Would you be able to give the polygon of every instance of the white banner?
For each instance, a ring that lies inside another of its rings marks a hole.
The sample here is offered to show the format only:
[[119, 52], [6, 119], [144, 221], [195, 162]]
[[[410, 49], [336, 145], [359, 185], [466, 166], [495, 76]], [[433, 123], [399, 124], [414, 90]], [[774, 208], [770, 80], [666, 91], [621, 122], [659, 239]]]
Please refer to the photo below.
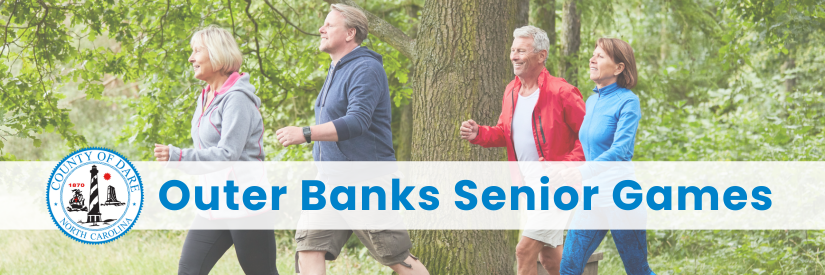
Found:
[[[523, 188], [519, 164], [507, 162], [188, 162], [179, 163], [133, 162], [142, 179], [143, 205], [139, 217], [134, 223], [134, 229], [412, 229], [442, 230], [563, 229], [649, 229], [682, 230], [825, 229], [825, 162], [664, 162], [532, 163], [547, 176], [545, 184], [541, 179], [529, 179]], [[0, 162], [0, 201], [5, 208], [0, 214], [0, 230], [30, 230], [57, 229], [46, 206], [46, 190], [60, 184], [77, 184], [78, 196], [50, 202], [58, 209], [76, 210], [66, 214], [80, 220], [89, 215], [73, 198], [88, 197], [89, 182], [48, 182], [57, 162]], [[125, 197], [126, 188], [107, 190], [106, 181], [101, 177], [99, 199], [104, 214], [107, 207], [117, 207], [117, 198]], [[562, 180], [562, 175], [578, 175], [570, 171], [584, 174], [584, 181]], [[100, 166], [101, 176], [109, 168]]]

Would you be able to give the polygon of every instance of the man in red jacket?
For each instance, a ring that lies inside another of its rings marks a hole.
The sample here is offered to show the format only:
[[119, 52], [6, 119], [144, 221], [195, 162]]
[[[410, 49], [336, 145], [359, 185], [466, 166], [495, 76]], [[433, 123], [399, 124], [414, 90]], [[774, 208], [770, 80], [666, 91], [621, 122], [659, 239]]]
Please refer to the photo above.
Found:
[[[515, 30], [510, 56], [516, 78], [508, 84], [503, 97], [502, 110], [496, 126], [481, 126], [472, 120], [464, 121], [461, 126], [461, 138], [484, 147], [507, 147], [508, 161], [518, 161], [520, 176], [514, 178], [516, 185], [522, 181], [529, 186], [540, 186], [540, 178], [545, 175], [544, 170], [538, 161], [585, 161], [578, 134], [585, 112], [585, 106], [580, 91], [561, 78], [551, 76], [544, 66], [549, 48], [549, 40], [545, 32], [533, 26], [525, 26]], [[536, 261], [538, 255], [543, 266], [550, 274], [558, 274], [563, 248], [563, 230], [545, 230], [525, 229], [517, 248], [518, 274], [537, 274]], [[528, 225], [531, 219], [541, 219], [541, 216], [528, 215]]]

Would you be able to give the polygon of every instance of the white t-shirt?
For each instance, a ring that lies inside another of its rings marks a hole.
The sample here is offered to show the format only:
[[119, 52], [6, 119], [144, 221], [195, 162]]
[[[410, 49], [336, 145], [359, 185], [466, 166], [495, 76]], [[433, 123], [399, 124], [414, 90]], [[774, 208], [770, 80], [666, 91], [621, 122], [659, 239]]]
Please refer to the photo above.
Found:
[[512, 127], [512, 136], [519, 166], [524, 180], [525, 185], [531, 185], [540, 184], [539, 180], [543, 173], [542, 168], [539, 162], [539, 156], [533, 132], [533, 127], [532, 114], [539, 97], [539, 91], [538, 89], [533, 93], [526, 97], [519, 95], [513, 116]]

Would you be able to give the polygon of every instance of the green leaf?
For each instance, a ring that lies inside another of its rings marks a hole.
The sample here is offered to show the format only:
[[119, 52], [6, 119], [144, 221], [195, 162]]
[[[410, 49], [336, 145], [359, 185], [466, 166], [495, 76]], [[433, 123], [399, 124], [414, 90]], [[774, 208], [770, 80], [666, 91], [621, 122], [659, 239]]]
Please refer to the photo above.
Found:
[[408, 81], [408, 75], [405, 73], [400, 72], [396, 72], [395, 75], [398, 80], [401, 84], [406, 84]]

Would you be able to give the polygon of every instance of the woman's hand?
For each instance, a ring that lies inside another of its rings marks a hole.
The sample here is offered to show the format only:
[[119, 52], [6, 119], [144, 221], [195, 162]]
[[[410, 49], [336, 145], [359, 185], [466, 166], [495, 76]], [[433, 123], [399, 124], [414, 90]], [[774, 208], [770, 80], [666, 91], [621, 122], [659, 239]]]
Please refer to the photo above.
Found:
[[155, 144], [154, 153], [154, 155], [156, 159], [156, 161], [168, 161], [169, 159], [169, 147], [165, 145], [157, 144]]

